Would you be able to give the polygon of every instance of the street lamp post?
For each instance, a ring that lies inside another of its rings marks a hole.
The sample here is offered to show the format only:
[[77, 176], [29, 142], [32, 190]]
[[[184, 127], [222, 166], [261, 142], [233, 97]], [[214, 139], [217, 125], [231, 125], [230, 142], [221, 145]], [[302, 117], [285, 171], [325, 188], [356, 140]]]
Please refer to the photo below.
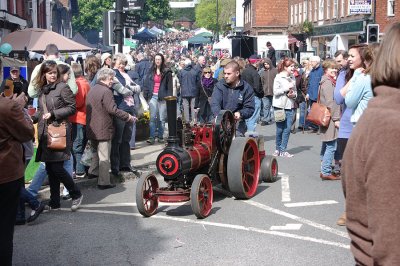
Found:
[[116, 52], [122, 53], [123, 39], [123, 23], [122, 19], [123, 7], [123, 2], [122, 0], [118, 0], [116, 1], [115, 12], [115, 28], [114, 30], [116, 38], [116, 42], [118, 45], [118, 51]]
[[219, 42], [219, 20], [218, 22], [219, 18], [218, 8], [219, 2], [218, 4], [219, 0], [216, 0], [216, 41]]

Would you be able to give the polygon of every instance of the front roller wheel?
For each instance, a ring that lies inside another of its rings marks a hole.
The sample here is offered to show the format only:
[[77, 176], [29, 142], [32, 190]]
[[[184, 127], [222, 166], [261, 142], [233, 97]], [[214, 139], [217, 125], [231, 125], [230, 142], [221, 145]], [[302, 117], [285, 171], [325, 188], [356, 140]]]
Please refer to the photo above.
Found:
[[262, 179], [265, 182], [274, 182], [277, 180], [278, 174], [278, 163], [275, 157], [268, 155], [263, 158], [263, 159], [260, 166]]
[[156, 194], [156, 192], [159, 187], [157, 179], [154, 174], [149, 175], [140, 177], [137, 184], [136, 193], [136, 203], [138, 211], [144, 216], [148, 217], [152, 216], [156, 212], [158, 205], [158, 197]]
[[199, 174], [195, 178], [192, 184], [191, 189], [190, 195], [191, 199], [191, 206], [193, 211], [197, 218], [202, 219], [207, 217], [210, 213], [212, 207], [213, 197], [213, 191], [211, 179], [206, 175]]
[[229, 188], [235, 198], [240, 199], [248, 199], [255, 195], [258, 185], [260, 164], [258, 148], [256, 141], [252, 138], [246, 137], [239, 137], [234, 139], [231, 146], [234, 147], [229, 150], [227, 173]]

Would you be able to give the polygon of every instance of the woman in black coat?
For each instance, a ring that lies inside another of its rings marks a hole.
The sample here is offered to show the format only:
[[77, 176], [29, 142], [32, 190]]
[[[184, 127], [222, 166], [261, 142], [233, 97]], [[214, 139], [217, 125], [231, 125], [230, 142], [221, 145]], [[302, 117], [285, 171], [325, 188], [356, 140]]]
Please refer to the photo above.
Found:
[[201, 123], [205, 123], [209, 122], [213, 119], [213, 115], [211, 110], [210, 101], [211, 103], [211, 98], [215, 84], [219, 81], [218, 80], [213, 78], [212, 72], [210, 68], [206, 66], [203, 70], [201, 80], [201, 88], [199, 91], [198, 102], [199, 114], [198, 112], [199, 122]]
[[[71, 129], [71, 124], [68, 120], [69, 116], [73, 115], [76, 111], [75, 97], [67, 84], [61, 81], [61, 77], [55, 61], [50, 60], [44, 62], [40, 68], [39, 73], [34, 81], [39, 89], [38, 94], [38, 112], [32, 118], [34, 123], [38, 123], [38, 135], [39, 143], [35, 161], [41, 161], [46, 163], [46, 170], [49, 178], [50, 188], [50, 200], [49, 204], [50, 208], [55, 209], [60, 208], [60, 181], [67, 188], [73, 200], [71, 210], [76, 211], [81, 203], [83, 197], [79, 189], [74, 182], [71, 176], [63, 167], [65, 161], [70, 159], [72, 146]], [[53, 150], [47, 147], [48, 129], [49, 124], [57, 125], [56, 124], [66, 123], [66, 148], [63, 150]]]

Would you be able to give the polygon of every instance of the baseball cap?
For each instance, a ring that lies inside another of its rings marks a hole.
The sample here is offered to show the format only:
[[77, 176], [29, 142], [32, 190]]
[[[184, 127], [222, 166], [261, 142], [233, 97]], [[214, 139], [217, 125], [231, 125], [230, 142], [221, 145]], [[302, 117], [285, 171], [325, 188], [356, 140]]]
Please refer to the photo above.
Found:
[[260, 61], [260, 59], [258, 55], [254, 54], [249, 57], [249, 61], [251, 64], [256, 63], [259, 61]]
[[10, 69], [10, 71], [14, 71], [15, 70], [19, 71], [19, 67], [15, 66], [12, 66]]

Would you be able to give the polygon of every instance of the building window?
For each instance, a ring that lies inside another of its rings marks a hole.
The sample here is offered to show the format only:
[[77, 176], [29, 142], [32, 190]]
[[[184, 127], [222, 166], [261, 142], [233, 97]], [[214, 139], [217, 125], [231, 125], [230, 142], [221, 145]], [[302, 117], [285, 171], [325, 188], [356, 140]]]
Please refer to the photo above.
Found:
[[303, 7], [302, 3], [299, 3], [299, 23], [302, 23], [304, 21], [303, 12]]
[[395, 0], [388, 0], [388, 5], [387, 3], [388, 8], [387, 13], [388, 16], [394, 16], [395, 14]]
[[314, 0], [314, 21], [318, 21], [318, 0]]
[[295, 4], [294, 11], [295, 16], [294, 21], [295, 24], [298, 24], [298, 6], [299, 5]]
[[319, 12], [318, 16], [319, 14], [318, 18], [319, 20], [323, 20], [324, 18], [324, 0], [319, 0], [319, 6], [317, 8], [319, 7], [319, 11], [318, 14]]
[[340, 16], [343, 17], [344, 17], [345, 11], [345, 0], [340, 0], [341, 6], [340, 11], [341, 9]]
[[338, 12], [338, 0], [333, 0], [333, 6], [334, 4], [333, 9], [333, 13], [332, 17], [335, 18], [337, 18]]
[[291, 17], [290, 15], [291, 19], [290, 24], [293, 25], [294, 25], [294, 8], [292, 4], [291, 7], [291, 12], [290, 10]]
[[326, 14], [326, 18], [324, 19], [330, 19], [331, 9], [331, 0], [327, 0]]
[[312, 1], [311, 0], [307, 3], [309, 3], [308, 14], [308, 21], [312, 21]]

